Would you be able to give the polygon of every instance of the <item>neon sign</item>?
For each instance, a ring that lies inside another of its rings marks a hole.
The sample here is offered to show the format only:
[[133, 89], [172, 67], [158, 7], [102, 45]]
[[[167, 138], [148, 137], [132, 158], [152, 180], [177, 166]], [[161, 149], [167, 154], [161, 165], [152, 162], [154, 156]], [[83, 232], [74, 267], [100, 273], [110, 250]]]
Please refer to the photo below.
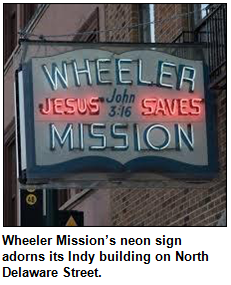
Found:
[[[36, 138], [33, 142], [27, 142], [27, 147], [33, 158], [26, 155], [23, 159], [26, 163], [29, 179], [45, 179], [46, 175], [55, 179], [66, 178], [67, 174], [90, 173], [123, 173], [126, 178], [126, 173], [144, 173], [152, 175], [156, 170], [165, 173], [187, 173], [192, 175], [209, 172], [212, 166], [209, 155], [211, 147], [207, 135], [212, 131], [212, 127], [207, 127], [208, 117], [208, 111], [202, 61], [187, 60], [152, 50], [134, 50], [118, 53], [105, 50], [86, 48], [48, 57], [32, 58], [30, 68], [26, 64], [21, 76], [25, 92], [31, 92], [32, 96], [25, 96], [24, 91], [20, 96], [23, 105], [31, 107], [30, 112], [34, 114], [32, 122], [25, 116], [25, 133], [27, 138]], [[31, 86], [26, 80], [31, 73]]]

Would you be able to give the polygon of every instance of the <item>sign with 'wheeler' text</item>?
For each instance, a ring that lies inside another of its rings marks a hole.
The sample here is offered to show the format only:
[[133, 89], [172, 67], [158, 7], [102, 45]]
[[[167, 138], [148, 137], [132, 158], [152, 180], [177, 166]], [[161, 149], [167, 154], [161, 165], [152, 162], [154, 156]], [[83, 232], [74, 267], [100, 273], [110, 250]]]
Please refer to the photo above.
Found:
[[203, 62], [184, 59], [151, 49], [137, 49], [115, 52], [100, 47], [94, 48], [86, 46], [70, 51], [46, 57], [33, 57], [22, 65], [22, 69], [18, 71], [19, 108], [21, 153], [21, 168], [26, 172], [26, 178], [33, 181], [51, 179], [64, 179], [68, 177], [86, 174], [120, 174], [124, 177], [145, 173], [154, 173], [173, 174], [184, 177], [195, 176], [204, 177], [216, 171], [216, 159], [214, 141], [214, 127], [212, 119], [212, 106], [206, 88]]

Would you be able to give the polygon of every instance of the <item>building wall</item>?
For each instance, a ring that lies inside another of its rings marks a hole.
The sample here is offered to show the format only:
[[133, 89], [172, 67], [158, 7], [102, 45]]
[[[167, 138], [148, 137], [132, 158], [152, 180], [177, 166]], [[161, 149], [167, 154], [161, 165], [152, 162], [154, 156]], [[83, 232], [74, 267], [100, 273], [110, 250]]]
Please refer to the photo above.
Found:
[[187, 13], [191, 10], [190, 9], [188, 4], [157, 4], [159, 5], [155, 5], [155, 19], [156, 23], [155, 26], [155, 30], [156, 42], [172, 42], [181, 32], [185, 30], [189, 30], [190, 21], [188, 16], [179, 16]]
[[[106, 34], [106, 40], [110, 42], [110, 41], [117, 42], [138, 42], [139, 38], [139, 30], [138, 28], [132, 29], [126, 29], [126, 25], [130, 27], [139, 23], [139, 5], [137, 4], [105, 4], [105, 26], [107, 30], [113, 30]], [[125, 28], [119, 31], [112, 31], [119, 28]]]
[[[50, 4], [46, 11], [33, 30], [34, 34], [50, 35], [54, 36], [61, 35], [66, 35], [71, 34], [78, 31], [94, 10], [98, 7], [100, 15], [99, 19], [100, 21], [100, 26], [103, 27], [104, 25], [104, 9], [103, 4], [90, 4], [92, 5], [84, 4]], [[69, 37], [62, 37], [48, 38], [51, 40], [71, 40], [75, 37], [72, 35]], [[103, 40], [103, 33], [100, 38]]]

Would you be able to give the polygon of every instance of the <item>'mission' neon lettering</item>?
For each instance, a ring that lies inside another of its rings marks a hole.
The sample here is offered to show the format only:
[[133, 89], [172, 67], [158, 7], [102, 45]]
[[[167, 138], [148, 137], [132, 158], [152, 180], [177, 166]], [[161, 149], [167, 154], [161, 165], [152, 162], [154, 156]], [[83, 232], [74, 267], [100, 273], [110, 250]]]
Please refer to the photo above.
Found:
[[[179, 151], [183, 149], [183, 148], [189, 151], [194, 151], [194, 134], [193, 125], [189, 124], [185, 127], [179, 124], [174, 124], [171, 128], [160, 124], [154, 124], [148, 125], [145, 129], [141, 130], [137, 124], [133, 124], [133, 131], [130, 138], [128, 135], [128, 125], [119, 123], [107, 125], [103, 123], [84, 124], [80, 123], [75, 125], [71, 124], [67, 124], [65, 128], [59, 129], [54, 123], [50, 123], [50, 149], [53, 151], [60, 151], [60, 148], [66, 148], [70, 151], [77, 150], [85, 150], [86, 148], [90, 151], [104, 151], [107, 147], [108, 149], [111, 139], [113, 140], [113, 145], [109, 147], [114, 151], [123, 151], [134, 148], [134, 150], [139, 152], [145, 150], [158, 151], [162, 151], [168, 148], [170, 144], [175, 145], [175, 150]], [[111, 137], [106, 136], [106, 133], [110, 133]], [[86, 140], [88, 143], [84, 144]]]

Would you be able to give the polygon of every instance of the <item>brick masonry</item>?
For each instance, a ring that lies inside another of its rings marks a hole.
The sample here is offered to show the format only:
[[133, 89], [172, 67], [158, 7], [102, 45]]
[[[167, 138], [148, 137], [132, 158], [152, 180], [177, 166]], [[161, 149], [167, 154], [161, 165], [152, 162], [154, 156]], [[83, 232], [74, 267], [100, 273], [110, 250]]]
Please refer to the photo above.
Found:
[[139, 37], [138, 36], [138, 28], [134, 29], [125, 29], [118, 31], [112, 31], [118, 28], [122, 28], [128, 26], [130, 27], [138, 24], [139, 18], [138, 4], [105, 4], [105, 17], [106, 29], [111, 31], [107, 33], [106, 38], [107, 41], [120, 42], [137, 42]]
[[[226, 208], [226, 203], [227, 199], [226, 194], [226, 91], [217, 91], [212, 96], [216, 96], [217, 110], [217, 126], [219, 157], [219, 175], [209, 187], [204, 184], [194, 189], [192, 185], [171, 189], [156, 189], [154, 186], [150, 189], [120, 189], [112, 190], [110, 198], [111, 210], [111, 217], [112, 225], [117, 226], [216, 226], [223, 212]], [[188, 6], [185, 4], [155, 4], [155, 19], [157, 23], [155, 27], [157, 42], [171, 42], [184, 30], [189, 30], [189, 20], [187, 17], [174, 19], [168, 21], [160, 22], [162, 18], [172, 17], [187, 12]], [[105, 20], [107, 29], [114, 29], [114, 28], [138, 23], [139, 19], [138, 4], [105, 4]], [[139, 34], [138, 30], [129, 30], [125, 29], [119, 32], [110, 32], [106, 37], [107, 41], [118, 41], [125, 42], [129, 41], [136, 42], [139, 38]]]
[[156, 24], [155, 26], [156, 42], [172, 42], [183, 30], [187, 30], [188, 24], [188, 20], [187, 16], [181, 17], [178, 16], [187, 13], [187, 4], [157, 4], [159, 5], [155, 5], [155, 18]]

